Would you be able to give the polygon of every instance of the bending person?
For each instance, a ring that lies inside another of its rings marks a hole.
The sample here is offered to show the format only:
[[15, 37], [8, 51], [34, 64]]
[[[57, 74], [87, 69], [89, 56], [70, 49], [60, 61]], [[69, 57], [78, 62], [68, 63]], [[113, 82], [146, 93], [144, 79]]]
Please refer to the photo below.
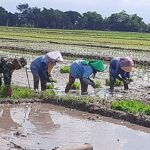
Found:
[[134, 64], [133, 60], [129, 57], [116, 57], [112, 59], [110, 63], [109, 71], [110, 79], [110, 90], [113, 91], [114, 91], [114, 87], [116, 79], [118, 79], [122, 81], [123, 81], [124, 85], [124, 89], [126, 90], [129, 89], [128, 84], [129, 84], [130, 72], [132, 71]]
[[95, 84], [94, 81], [89, 78], [91, 74], [92, 76], [92, 73], [95, 78], [96, 73], [99, 72], [103, 72], [106, 68], [106, 67], [103, 63], [102, 61], [98, 60], [93, 60], [89, 61], [83, 60], [77, 60], [73, 62], [70, 67], [69, 81], [67, 85], [66, 84], [65, 93], [68, 93], [73, 84], [77, 78], [80, 80], [81, 86], [81, 94], [87, 94], [88, 85], [90, 85], [94, 88], [95, 88]]
[[63, 60], [61, 53], [58, 51], [53, 51], [55, 52], [50, 52], [45, 55], [40, 56], [34, 60], [32, 61], [30, 66], [32, 74], [33, 74], [34, 86], [34, 90], [37, 90], [38, 92], [39, 80], [41, 81], [41, 89], [42, 91], [46, 90], [46, 84], [47, 82], [51, 82], [53, 81], [51, 76], [51, 72], [52, 68], [56, 65], [57, 62], [62, 62]]
[[0, 57], [0, 75], [1, 73], [0, 78], [0, 87], [2, 84], [2, 74], [4, 78], [4, 83], [6, 91], [6, 96], [9, 96], [9, 98], [12, 94], [11, 84], [12, 76], [12, 72], [13, 74], [14, 70], [18, 70], [25, 66], [26, 64], [27, 66], [27, 61], [23, 58], [6, 58], [2, 57], [1, 59]]

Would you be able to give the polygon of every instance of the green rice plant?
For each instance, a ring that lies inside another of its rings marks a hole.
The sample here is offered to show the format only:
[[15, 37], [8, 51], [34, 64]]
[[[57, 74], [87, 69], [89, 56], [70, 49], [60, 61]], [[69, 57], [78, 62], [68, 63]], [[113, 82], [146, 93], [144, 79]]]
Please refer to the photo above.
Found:
[[144, 110], [144, 112], [146, 115], [150, 115], [150, 105], [148, 105]]
[[95, 84], [96, 89], [97, 88], [100, 88], [101, 86], [101, 81], [97, 80]]
[[7, 97], [6, 91], [6, 87], [2, 86], [0, 88], [0, 98], [4, 98]]
[[80, 83], [75, 81], [72, 86], [71, 89], [75, 90], [80, 88]]
[[70, 67], [68, 66], [62, 66], [64, 67], [60, 68], [60, 73], [69, 73], [70, 71]]
[[49, 89], [54, 89], [54, 84], [50, 84], [46, 85], [46, 88]]
[[136, 100], [132, 100], [128, 99], [130, 100], [117, 101], [113, 101], [111, 104], [111, 108], [114, 109], [130, 113], [137, 114], [144, 113], [142, 114], [150, 115], [150, 105], [146, 104], [145, 104], [142, 102], [140, 102]]
[[55, 91], [52, 89], [48, 89], [50, 90], [43, 91], [39, 94], [39, 98], [43, 99], [44, 98], [45, 99], [46, 97], [46, 99], [50, 97], [52, 97], [56, 95]]
[[12, 95], [11, 98], [15, 99], [19, 99], [32, 98], [36, 96], [34, 95], [36, 95], [34, 91], [28, 88], [24, 87], [13, 86], [12, 89], [13, 93], [12, 91]]
[[[119, 87], [122, 86], [123, 86], [123, 82], [117, 79], [116, 78], [115, 86]], [[106, 86], [110, 86], [110, 81], [111, 80], [107, 79], [104, 81], [106, 82]]]

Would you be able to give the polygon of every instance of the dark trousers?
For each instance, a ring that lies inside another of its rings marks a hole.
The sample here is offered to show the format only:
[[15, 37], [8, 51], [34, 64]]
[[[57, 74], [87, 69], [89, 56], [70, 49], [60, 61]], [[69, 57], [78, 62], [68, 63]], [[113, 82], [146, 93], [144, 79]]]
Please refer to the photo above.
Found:
[[[110, 90], [114, 90], [115, 82], [116, 82], [116, 78], [115, 78], [110, 75]], [[129, 84], [123, 81], [124, 89], [127, 90], [129, 89], [128, 85]], [[121, 78], [117, 79], [120, 80], [120, 79]], [[121, 79], [121, 81], [122, 81], [122, 80]]]
[[[65, 91], [65, 93], [68, 93], [72, 86], [75, 81], [76, 78], [75, 78], [70, 75], [69, 76], [69, 81], [66, 86]], [[81, 89], [81, 93], [83, 93], [87, 92], [88, 85], [82, 80], [84, 79], [80, 79]]]
[[46, 85], [47, 81], [41, 78], [40, 77], [38, 73], [33, 71], [32, 70], [34, 84], [34, 90], [38, 89], [36, 90], [38, 90], [39, 86], [39, 81], [41, 81], [41, 89], [42, 91], [46, 90]]

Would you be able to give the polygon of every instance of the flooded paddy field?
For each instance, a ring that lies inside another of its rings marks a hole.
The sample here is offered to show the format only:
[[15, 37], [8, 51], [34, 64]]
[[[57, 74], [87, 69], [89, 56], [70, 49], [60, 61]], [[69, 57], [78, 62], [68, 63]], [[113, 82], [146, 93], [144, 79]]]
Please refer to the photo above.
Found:
[[5, 150], [15, 150], [19, 149], [28, 150], [50, 150], [54, 148], [54, 147], [67, 145], [89, 143], [93, 146], [94, 150], [132, 150], [149, 150], [150, 144], [149, 142], [150, 138], [150, 129], [137, 126], [133, 126], [132, 124], [126, 123], [97, 115], [92, 115], [88, 113], [78, 111], [48, 104], [40, 104], [35, 103], [33, 104], [18, 104], [12, 105], [0, 104], [0, 117], [1, 121], [0, 126], [0, 149]]
[[[72, 109], [67, 109], [60, 107], [48, 104], [32, 104], [22, 104], [18, 105], [16, 104], [12, 105], [0, 104], [0, 150], [15, 150], [19, 149], [30, 150], [48, 150], [58, 146], [82, 143], [89, 143], [93, 146], [94, 150], [138, 150], [149, 150], [150, 130], [149, 128], [145, 128], [122, 121], [116, 120], [109, 118], [104, 117], [97, 115], [92, 115], [84, 112], [76, 111]], [[89, 96], [98, 97], [105, 100], [126, 99], [139, 99], [142, 101], [146, 101], [148, 104], [150, 100], [150, 75], [148, 67], [144, 66], [139, 68], [134, 72], [132, 74], [133, 82], [129, 85], [130, 89], [129, 91], [124, 91], [122, 87], [116, 87], [114, 93], [110, 94], [109, 90], [109, 86], [105, 86], [105, 81], [109, 76], [108, 69], [103, 73], [98, 73], [95, 81], [100, 80], [102, 85], [102, 87], [94, 90], [90, 85], [88, 89]], [[52, 75], [53, 79], [57, 80], [57, 83], [54, 83], [54, 90], [57, 95], [66, 95], [64, 91], [69, 75], [68, 73], [64, 74], [60, 74], [60, 67], [71, 64], [73, 60], [67, 58], [62, 64], [58, 64], [54, 67], [52, 71]], [[12, 83], [15, 85], [26, 87], [29, 87], [26, 74], [26, 68], [13, 72]], [[4, 52], [1, 54], [6, 54], [6, 56], [18, 56], [22, 56], [27, 58], [28, 62], [28, 67], [32, 61], [37, 55], [13, 53]], [[30, 69], [28, 68], [27, 71], [29, 78], [31, 88], [33, 89], [33, 78]], [[71, 90], [70, 94], [75, 96], [80, 94], [80, 89], [78, 90]], [[108, 62], [105, 63], [109, 66]]]
[[[106, 79], [110, 78], [109, 77], [109, 74], [108, 69], [103, 73], [97, 73], [97, 78], [94, 79], [94, 81], [101, 81], [101, 88], [95, 89], [94, 89], [90, 86], [89, 85], [88, 91], [88, 95], [93, 96], [97, 96], [103, 99], [107, 100], [111, 99], [112, 100], [117, 98], [117, 99], [121, 98], [128, 99], [126, 98], [135, 99], [140, 99], [149, 102], [150, 100], [150, 80], [149, 71], [147, 74], [146, 70], [141, 70], [141, 69], [131, 75], [133, 79], [133, 83], [132, 81], [129, 86], [130, 90], [126, 91], [125, 92], [123, 86], [121, 87], [115, 87], [115, 91], [112, 95], [109, 91], [109, 86], [106, 86]], [[71, 64], [73, 60], [66, 60], [62, 63], [64, 64], [58, 64], [54, 67], [52, 71], [52, 75], [53, 79], [57, 80], [57, 83], [54, 83], [54, 91], [55, 91], [57, 95], [65, 95], [65, 88], [67, 81], [68, 83], [69, 74], [67, 73], [64, 74], [60, 73], [60, 69], [62, 66], [69, 65]], [[13, 74], [12, 83], [16, 85], [27, 87], [29, 86], [28, 83], [25, 69], [23, 69], [21, 70], [15, 71]], [[30, 87], [33, 88], [33, 78], [30, 69], [28, 69], [28, 74], [30, 83]], [[70, 94], [75, 95], [80, 95], [80, 89], [78, 90], [72, 90], [71, 89]], [[76, 81], [79, 82], [78, 78]]]
[[[115, 88], [115, 92], [112, 94], [109, 93], [109, 86], [106, 86], [106, 84], [105, 80], [109, 78], [109, 71], [108, 73], [109, 63], [105, 62], [108, 66], [107, 70], [103, 73], [97, 73], [97, 78], [94, 80], [100, 80], [102, 85], [101, 84], [101, 88], [95, 90], [91, 87], [89, 85], [88, 91], [89, 95], [94, 96], [98, 96], [102, 98], [108, 100], [106, 99], [126, 98], [131, 98], [145, 100], [149, 101], [150, 99], [150, 70], [149, 66], [143, 65], [137, 67], [136, 71], [135, 71], [131, 73], [131, 77], [134, 81], [129, 85], [130, 89], [129, 91], [125, 91], [124, 92], [123, 87], [117, 87]], [[63, 63], [59, 64], [58, 64], [54, 67], [52, 71], [52, 75], [55, 80], [57, 80], [57, 82], [54, 87], [55, 91], [58, 95], [62, 95], [66, 94], [64, 92], [66, 84], [68, 81], [69, 74], [68, 73], [64, 74], [60, 73], [60, 68], [63, 66], [69, 66], [73, 61], [73, 59], [70, 59], [66, 58]], [[6, 51], [2, 50], [4, 51], [0, 51], [0, 55], [4, 56], [19, 57], [25, 57], [28, 61], [28, 69], [27, 69], [28, 74], [31, 88], [33, 88], [33, 78], [30, 69], [30, 65], [31, 61], [37, 57], [39, 55], [23, 53], [15, 52], [11, 53], [10, 51]], [[22, 86], [29, 87], [27, 79], [26, 70], [22, 69], [14, 72], [13, 75], [12, 83], [18, 85]], [[78, 95], [80, 94], [80, 90], [75, 90], [77, 91], [71, 91], [71, 94]]]

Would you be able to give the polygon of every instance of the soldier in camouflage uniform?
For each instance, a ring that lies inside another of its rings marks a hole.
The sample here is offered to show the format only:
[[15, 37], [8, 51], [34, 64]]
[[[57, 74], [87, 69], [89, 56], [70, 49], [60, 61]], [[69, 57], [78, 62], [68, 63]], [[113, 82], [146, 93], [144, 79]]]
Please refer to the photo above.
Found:
[[27, 63], [25, 59], [23, 58], [17, 58], [19, 59], [13, 58], [7, 58], [1, 57], [0, 60], [0, 87], [2, 84], [2, 75], [4, 79], [4, 84], [6, 88], [6, 96], [11, 96], [12, 94], [11, 84], [12, 74], [15, 71], [13, 70], [18, 70], [25, 66], [26, 64], [27, 66]]

